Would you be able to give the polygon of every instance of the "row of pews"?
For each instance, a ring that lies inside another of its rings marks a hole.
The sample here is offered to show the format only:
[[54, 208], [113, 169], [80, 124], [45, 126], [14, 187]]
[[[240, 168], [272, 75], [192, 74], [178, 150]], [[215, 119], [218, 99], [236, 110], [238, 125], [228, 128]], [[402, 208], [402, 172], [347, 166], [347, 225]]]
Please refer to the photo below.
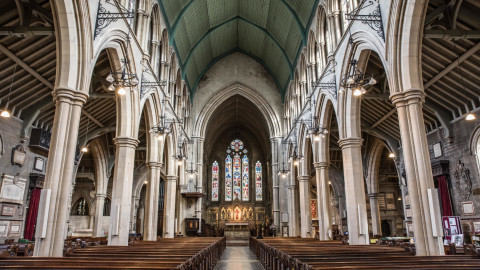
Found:
[[339, 241], [320, 241], [312, 239], [292, 238], [267, 238], [260, 240], [250, 237], [250, 248], [257, 257], [265, 269], [271, 270], [282, 269], [293, 269], [297, 270], [318, 269], [480, 269], [480, 258], [467, 255], [445, 256], [413, 256], [403, 248], [399, 247], [391, 247], [376, 245], [352, 246], [348, 245], [344, 245]]
[[0, 258], [0, 269], [24, 269], [28, 268], [35, 269], [160, 269], [203, 270], [212, 269], [224, 251], [226, 246], [226, 238], [201, 237], [191, 238], [187, 238], [162, 239], [158, 241], [135, 241], [133, 245], [127, 246], [107, 246], [103, 245], [89, 246], [82, 248], [76, 248], [67, 253], [65, 257], [58, 258], [44, 257], [33, 257], [23, 258], [19, 257], [9, 258]]

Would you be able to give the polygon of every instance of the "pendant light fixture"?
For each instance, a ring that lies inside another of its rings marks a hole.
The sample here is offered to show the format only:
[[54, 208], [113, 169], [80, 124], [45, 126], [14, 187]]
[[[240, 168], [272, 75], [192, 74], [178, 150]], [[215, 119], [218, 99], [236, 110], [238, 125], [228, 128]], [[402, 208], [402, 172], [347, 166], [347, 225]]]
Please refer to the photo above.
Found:
[[476, 117], [474, 113], [470, 110], [469, 111], [468, 100], [467, 92], [465, 87], [464, 78], [461, 66], [460, 65], [459, 54], [457, 49], [455, 40], [453, 40], [453, 44], [455, 52], [457, 57], [456, 62], [457, 60], [457, 69], [458, 69], [461, 80], [461, 82], [464, 92], [465, 101], [465, 105], [467, 112], [466, 117], [465, 115], [465, 120], [470, 121], [472, 121], [476, 119]]
[[9, 102], [10, 97], [16, 72], [17, 64], [15, 64], [14, 70], [13, 74], [9, 91], [9, 93], [7, 97], [7, 101], [5, 106], [1, 112], [0, 111], [0, 116], [4, 118], [10, 118], [11, 116], [11, 112], [8, 110]]
[[[81, 148], [81, 152], [86, 153], [88, 152], [88, 148], [87, 146], [88, 140], [89, 124], [90, 118], [87, 117], [87, 127], [85, 135], [85, 145]], [[87, 112], [88, 114], [88, 111]]]

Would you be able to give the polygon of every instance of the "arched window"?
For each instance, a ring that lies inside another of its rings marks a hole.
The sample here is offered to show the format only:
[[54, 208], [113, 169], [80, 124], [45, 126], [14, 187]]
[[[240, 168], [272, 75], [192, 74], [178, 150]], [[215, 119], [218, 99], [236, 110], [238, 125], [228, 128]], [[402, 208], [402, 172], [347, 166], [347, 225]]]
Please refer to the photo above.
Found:
[[244, 155], [243, 159], [242, 160], [242, 167], [243, 171], [242, 176], [242, 200], [244, 201], [248, 201], [249, 199], [249, 165], [248, 160], [249, 162], [247, 155]]
[[75, 203], [73, 208], [72, 209], [72, 214], [75, 215], [79, 215], [84, 216], [89, 214], [89, 211], [87, 202], [85, 198], [81, 197]]
[[263, 198], [262, 193], [262, 169], [260, 161], [257, 161], [255, 167], [255, 183], [256, 183], [255, 187], [256, 201], [262, 201]]
[[227, 155], [225, 162], [225, 201], [231, 201], [232, 199], [232, 160], [230, 156], [231, 155]]
[[212, 168], [212, 201], [218, 201], [219, 197], [218, 194], [219, 176], [219, 166], [217, 161], [214, 161]]
[[111, 202], [112, 201], [108, 198], [105, 198], [103, 210], [103, 216], [110, 216]]

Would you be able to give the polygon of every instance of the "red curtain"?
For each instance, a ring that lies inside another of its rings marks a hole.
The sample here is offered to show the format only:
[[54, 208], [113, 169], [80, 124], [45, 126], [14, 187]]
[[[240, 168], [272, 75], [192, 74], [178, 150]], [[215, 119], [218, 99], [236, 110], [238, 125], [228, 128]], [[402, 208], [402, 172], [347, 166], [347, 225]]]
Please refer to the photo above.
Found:
[[442, 175], [437, 177], [440, 199], [442, 207], [442, 215], [445, 216], [453, 216], [453, 214], [449, 191], [447, 182], [446, 177]]
[[34, 231], [38, 212], [39, 202], [40, 198], [41, 190], [40, 188], [35, 188], [32, 192], [30, 199], [29, 209], [28, 212], [25, 223], [25, 228], [24, 239], [33, 240], [34, 240]]

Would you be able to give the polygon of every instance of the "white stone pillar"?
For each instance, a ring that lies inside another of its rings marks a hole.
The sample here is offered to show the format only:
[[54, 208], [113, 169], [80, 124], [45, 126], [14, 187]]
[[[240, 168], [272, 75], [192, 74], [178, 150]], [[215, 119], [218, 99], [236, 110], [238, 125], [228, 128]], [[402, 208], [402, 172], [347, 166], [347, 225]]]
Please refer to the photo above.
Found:
[[112, 203], [110, 219], [111, 218], [108, 240], [108, 245], [127, 246], [130, 226], [130, 215], [132, 200], [133, 173], [134, 171], [135, 151], [139, 142], [137, 139], [126, 137], [116, 137], [114, 140], [116, 147], [115, 163], [114, 172], [111, 203]]
[[316, 175], [317, 201], [317, 206], [319, 225], [319, 240], [330, 240], [329, 236], [329, 232], [331, 224], [330, 217], [331, 217], [330, 204], [330, 188], [328, 182], [329, 182], [328, 169], [328, 163], [324, 162], [318, 162], [314, 164]]
[[279, 160], [278, 145], [280, 145], [276, 138], [271, 138], [270, 141], [271, 141], [272, 161], [272, 168], [271, 172], [273, 185], [272, 189], [273, 219], [273, 223], [277, 229], [277, 235], [281, 235], [280, 232], [280, 218], [279, 195], [279, 185], [278, 165], [279, 167], [278, 160]]
[[[200, 193], [204, 192], [203, 191], [203, 168], [204, 164], [203, 164], [204, 142], [204, 138], [197, 138], [197, 153], [196, 157], [197, 171], [198, 175], [197, 173], [196, 191]], [[202, 230], [201, 226], [202, 214], [203, 197], [197, 198], [195, 210], [195, 215], [199, 220], [199, 234]]]
[[364, 245], [369, 244], [368, 223], [366, 207], [365, 188], [363, 175], [361, 151], [362, 139], [360, 138], [347, 138], [339, 141], [339, 144], [342, 149], [345, 190], [347, 214], [347, 218], [349, 238], [349, 243], [352, 245]]
[[159, 47], [159, 42], [155, 40], [152, 40], [150, 45], [151, 47], [151, 53], [150, 57], [152, 68], [155, 74], [160, 78], [159, 65], [158, 66], [159, 60], [159, 50], [158, 45]]
[[165, 212], [164, 219], [164, 238], [174, 238], [175, 234], [175, 209], [176, 189], [178, 177], [175, 175], [167, 175], [165, 185], [165, 207], [164, 214]]
[[96, 237], [103, 237], [105, 232], [102, 231], [103, 217], [103, 213], [105, 198], [108, 196], [104, 193], [96, 193], [95, 196], [96, 196], [95, 207], [95, 213], [94, 224], [93, 229], [94, 227], [93, 236]]
[[185, 167], [186, 167], [188, 162], [185, 160], [182, 161], [182, 166], [180, 166], [179, 171], [179, 185], [177, 189], [177, 197], [176, 202], [178, 203], [176, 211], [177, 224], [176, 231], [182, 233], [182, 236], [186, 234], [184, 222], [186, 209], [186, 205], [187, 199], [182, 197], [180, 193], [188, 191], [187, 190], [186, 176]]
[[148, 54], [148, 41], [149, 35], [148, 37], [149, 31], [148, 32], [149, 24], [149, 15], [146, 11], [146, 7], [141, 7], [141, 5], [137, 11], [137, 29], [136, 36], [137, 34], [137, 39], [140, 43], [141, 47], [142, 48], [144, 52]]
[[148, 162], [147, 164], [148, 174], [146, 190], [145, 209], [145, 217], [143, 235], [143, 239], [147, 241], [155, 241], [157, 238], [158, 211], [159, 188], [160, 182], [160, 172], [162, 165], [160, 162]]
[[289, 236], [293, 237], [297, 236], [297, 226], [298, 216], [296, 210], [295, 188], [296, 180], [295, 166], [293, 165], [293, 161], [291, 161], [290, 164], [289, 185], [288, 183], [288, 216]]
[[310, 178], [308, 175], [298, 176], [299, 186], [299, 195], [300, 217], [300, 234], [303, 239], [309, 237], [310, 226], [311, 222], [310, 205], [309, 186], [309, 182]]
[[380, 236], [382, 235], [381, 226], [380, 211], [378, 201], [378, 193], [371, 193], [373, 194], [368, 194], [370, 202], [370, 209], [372, 224], [372, 230], [373, 236]]
[[405, 165], [407, 184], [410, 197], [416, 249], [416, 255], [423, 256], [427, 256], [444, 255], [442, 237], [435, 237], [432, 225], [436, 222], [440, 223], [440, 217], [436, 217], [432, 220], [433, 213], [431, 213], [433, 207], [440, 207], [437, 205], [430, 205], [427, 193], [429, 189], [434, 189], [433, 178], [424, 123], [422, 108], [424, 101], [425, 95], [423, 91], [418, 89], [412, 89], [391, 96], [391, 99], [397, 108], [402, 144], [402, 148]]
[[78, 133], [82, 107], [88, 97], [86, 94], [71, 89], [61, 88], [56, 88], [53, 94], [56, 106], [49, 152], [47, 163], [47, 168], [44, 189], [51, 192], [50, 197], [49, 206], [44, 217], [37, 217], [37, 229], [40, 223], [46, 219], [46, 238], [35, 237], [35, 245], [34, 256], [39, 257], [59, 257], [63, 256], [64, 241], [66, 236], [66, 224], [69, 214], [68, 210], [70, 205], [70, 189], [72, 185], [75, 155], [77, 146]]

